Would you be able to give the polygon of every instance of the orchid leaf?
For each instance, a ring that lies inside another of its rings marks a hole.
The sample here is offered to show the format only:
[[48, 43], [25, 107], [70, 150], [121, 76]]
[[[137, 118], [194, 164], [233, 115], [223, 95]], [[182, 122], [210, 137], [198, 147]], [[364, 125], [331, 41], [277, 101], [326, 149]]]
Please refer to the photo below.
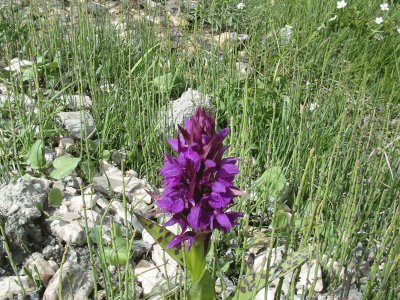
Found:
[[206, 268], [207, 242], [205, 242], [209, 239], [209, 235], [208, 231], [203, 233], [198, 233], [195, 237], [194, 243], [190, 249], [190, 251], [185, 252], [186, 258], [187, 266], [191, 273], [193, 282], [196, 282], [202, 275], [205, 268]]
[[173, 248], [169, 249], [166, 249], [167, 244], [176, 236], [172, 232], [156, 223], [140, 215], [135, 213], [135, 215], [140, 223], [166, 252], [180, 265], [183, 267], [185, 263], [184, 262], [184, 254], [182, 249]]
[[188, 299], [191, 300], [211, 300], [215, 299], [215, 282], [207, 268], [204, 268], [199, 278], [194, 282], [193, 282], [191, 287], [189, 291]]
[[[242, 280], [237, 288], [235, 295], [230, 299], [239, 300], [250, 300], [254, 298], [258, 291], [264, 289], [267, 284], [266, 272], [264, 271], [257, 274], [253, 273], [249, 274]], [[306, 248], [291, 254], [279, 265], [275, 267], [270, 268], [269, 271], [268, 284], [278, 278], [283, 277], [295, 269], [306, 261], [313, 251], [313, 247], [306, 247]]]

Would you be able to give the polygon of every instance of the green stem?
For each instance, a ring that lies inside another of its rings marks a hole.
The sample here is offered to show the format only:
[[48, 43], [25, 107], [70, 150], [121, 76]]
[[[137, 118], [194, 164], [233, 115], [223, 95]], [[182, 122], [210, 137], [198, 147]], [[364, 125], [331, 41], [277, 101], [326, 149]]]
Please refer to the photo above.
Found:
[[203, 271], [206, 266], [206, 257], [208, 250], [208, 244], [210, 236], [210, 233], [202, 233], [196, 234], [195, 240], [187, 256], [188, 266], [191, 273], [192, 278], [192, 282], [195, 282], [201, 275]]

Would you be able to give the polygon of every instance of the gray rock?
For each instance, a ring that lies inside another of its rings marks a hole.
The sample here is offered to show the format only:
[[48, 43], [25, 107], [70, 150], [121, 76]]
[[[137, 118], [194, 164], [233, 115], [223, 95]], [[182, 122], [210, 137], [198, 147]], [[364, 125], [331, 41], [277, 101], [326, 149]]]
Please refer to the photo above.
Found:
[[107, 178], [106, 176], [98, 176], [93, 178], [92, 185], [93, 183], [93, 188], [97, 191], [107, 195], [108, 194], [110, 193], [110, 188], [108, 187], [111, 187], [111, 191], [118, 187], [122, 187], [122, 180], [115, 179], [111, 178]]
[[[4, 277], [0, 278], [0, 299], [15, 299], [14, 297], [21, 295], [22, 295], [23, 291], [20, 285], [19, 284], [18, 277], [16, 276], [6, 276], [8, 277]], [[22, 285], [26, 293], [34, 292], [35, 288], [33, 282], [31, 282], [28, 276], [19, 276], [20, 279], [22, 283]]]
[[82, 299], [87, 299], [91, 293], [93, 289], [94, 282], [89, 269], [84, 269], [78, 264], [67, 261], [62, 267], [62, 271], [59, 269], [54, 276], [50, 281], [45, 291], [43, 296], [43, 300], [58, 300], [58, 290], [60, 278], [60, 274], [61, 272], [62, 293], [65, 300]]
[[50, 222], [50, 229], [53, 234], [59, 238], [67, 243], [70, 243], [76, 245], [84, 245], [86, 242], [86, 238], [84, 230], [78, 221], [71, 221], [55, 220]]
[[70, 195], [71, 197], [76, 195], [78, 194], [77, 189], [76, 189], [72, 187], [67, 186], [65, 189], [64, 197], [69, 198]]
[[90, 97], [85, 95], [62, 95], [61, 97], [60, 95], [60, 100], [70, 109], [78, 109], [78, 110], [83, 108], [86, 109], [90, 109], [92, 106], [92, 101]]
[[34, 63], [31, 61], [26, 60], [22, 60], [18, 58], [15, 58], [10, 61], [10, 65], [3, 70], [5, 70], [17, 73], [20, 73], [24, 67], [28, 67], [33, 65]]
[[[281, 293], [280, 297], [275, 296], [276, 292], [276, 287], [271, 287], [267, 289], [263, 289], [259, 291], [256, 295], [255, 300], [273, 299], [285, 300], [287, 298], [282, 294]], [[267, 293], [267, 298], [264, 297], [266, 296], [265, 294]]]
[[219, 43], [219, 47], [222, 51], [230, 47], [234, 46], [238, 48], [242, 45], [249, 39], [249, 35], [245, 34], [239, 34], [236, 32], [224, 32], [214, 37], [214, 40]]
[[91, 138], [95, 132], [96, 129], [94, 120], [90, 113], [88, 112], [72, 111], [74, 112], [61, 112], [57, 114], [61, 121], [64, 126], [70, 134], [74, 139], [87, 138]]
[[199, 0], [166, 0], [165, 2], [165, 6], [166, 10], [172, 14], [177, 16], [181, 14], [183, 12], [194, 13], [194, 12], [197, 8], [199, 4]]
[[[26, 95], [20, 94], [16, 95], [13, 93], [11, 91], [9, 95], [4, 95], [0, 94], [0, 105], [2, 105], [8, 102], [12, 104], [16, 104], [19, 103], [27, 110], [34, 108], [35, 104], [35, 100]], [[37, 111], [38, 110], [34, 110], [35, 114]]]
[[[340, 300], [344, 298], [342, 296], [341, 298], [342, 292], [342, 290], [340, 289], [328, 294], [323, 294], [318, 296], [318, 300]], [[353, 288], [352, 287], [349, 291], [348, 297], [345, 299], [350, 300], [358, 300], [362, 299], [362, 293], [357, 290]]]
[[89, 1], [87, 4], [87, 7], [88, 13], [92, 14], [96, 16], [104, 16], [108, 11], [108, 10], [107, 6], [103, 5], [99, 3], [97, 3], [93, 1]]
[[0, 95], [6, 95], [8, 90], [6, 85], [5, 85], [2, 83], [0, 83]]
[[277, 264], [281, 261], [283, 256], [284, 246], [279, 246], [279, 247], [268, 249], [257, 255], [254, 261], [253, 270], [255, 273], [259, 273], [262, 269], [266, 270], [267, 266], [267, 262], [269, 254], [270, 250], [271, 251], [271, 255], [270, 266]]
[[281, 28], [279, 31], [279, 36], [281, 40], [282, 44], [287, 45], [291, 42], [293, 31], [293, 27], [289, 25], [285, 25], [285, 27]]
[[75, 143], [73, 139], [68, 137], [67, 137], [60, 139], [59, 143], [59, 147], [66, 150], [71, 147], [74, 146]]
[[137, 279], [140, 282], [143, 289], [143, 294], [146, 296], [150, 294], [161, 287], [167, 281], [163, 278], [161, 273], [157, 267], [153, 264], [145, 260], [141, 260], [136, 266], [134, 271]]
[[145, 0], [144, 3], [145, 3], [145, 7], [154, 9], [155, 8], [159, 7], [160, 5], [160, 3], [155, 2], [151, 0]]
[[98, 196], [95, 194], [91, 195], [82, 195], [74, 196], [66, 203], [65, 203], [68, 207], [70, 211], [75, 212], [81, 212], [84, 210], [84, 206], [87, 210], [92, 208], [96, 205], [96, 201]]
[[215, 285], [217, 285], [215, 287], [216, 293], [221, 294], [221, 295], [223, 298], [224, 299], [232, 295], [233, 297], [233, 293], [236, 287], [235, 284], [224, 275], [221, 275], [223, 276], [217, 278]]
[[43, 254], [37, 252], [32, 254], [30, 258], [29, 257], [25, 264], [26, 268], [32, 272], [34, 270], [34, 266], [35, 266], [39, 274], [39, 276], [44, 285], [46, 286], [52, 277], [54, 276], [55, 272], [54, 270], [47, 260], [45, 259]]
[[194, 13], [194, 12], [197, 8], [199, 4], [199, 1], [197, 0], [183, 0], [183, 6], [186, 11], [190, 13]]
[[143, 229], [142, 233], [142, 237], [143, 241], [151, 245], [154, 245], [156, 242], [152, 236], [150, 235], [146, 229]]
[[[108, 200], [103, 197], [98, 197], [96, 202], [98, 206], [105, 210], [106, 209], [108, 208], [110, 213], [117, 222], [121, 224], [125, 224], [125, 215], [124, 208], [121, 202], [114, 200], [111, 204]], [[127, 216], [127, 222], [132, 224], [136, 231], [141, 232], [142, 232], [143, 228], [143, 227], [137, 219], [136, 216], [128, 211]], [[128, 209], [129, 211], [129, 207], [127, 207]]]
[[196, 107], [203, 106], [210, 107], [211, 103], [211, 99], [208, 95], [204, 95], [198, 91], [189, 88], [188, 90], [181, 95], [181, 97], [171, 102], [168, 108], [164, 108], [160, 114], [159, 119], [161, 120], [166, 116], [166, 123], [168, 128], [176, 128], [177, 124], [183, 125], [185, 119], [190, 117], [195, 111]]
[[76, 220], [80, 220], [81, 218], [80, 214], [78, 212], [72, 211], [69, 210], [67, 204], [69, 204], [68, 201], [63, 201], [66, 203], [62, 203], [62, 205], [54, 211], [53, 216], [54, 219], [60, 220], [68, 222], [71, 222]]
[[315, 283], [315, 287], [314, 288], [315, 292], [321, 292], [323, 289], [322, 271], [320, 265], [318, 265], [318, 269], [315, 259], [311, 263], [311, 265], [308, 263], [303, 264], [300, 270], [299, 279], [295, 287], [299, 290], [305, 289], [306, 285], [309, 290], [311, 287], [311, 285]]
[[53, 260], [49, 260], [48, 262], [50, 266], [51, 266], [55, 273], [56, 272], [57, 272], [59, 268], [58, 264]]
[[37, 185], [21, 180], [9, 183], [0, 187], [0, 218], [5, 219], [5, 232], [8, 238], [11, 248], [20, 250], [24, 254], [26, 250], [25, 247], [29, 246], [29, 241], [34, 241], [37, 248], [37, 243], [42, 241], [41, 228], [33, 222], [35, 220], [41, 217], [41, 213], [37, 207], [42, 207], [47, 199], [48, 190]]
[[254, 71], [247, 63], [243, 62], [236, 62], [235, 67], [236, 65], [236, 69], [241, 75], [246, 76], [252, 76], [254, 75]]
[[83, 181], [82, 178], [78, 177], [70, 176], [68, 176], [64, 178], [63, 181], [64, 182], [66, 187], [72, 187], [76, 189], [81, 189], [79, 188], [83, 185]]
[[78, 263], [78, 256], [77, 252], [72, 249], [68, 251], [68, 255], [69, 253], [67, 260], [68, 261], [72, 263]]
[[181, 13], [181, 1], [177, 0], [167, 0], [165, 3], [165, 7], [168, 12], [172, 13], [172, 14], [177, 16], [178, 15]]
[[[99, 224], [99, 223], [101, 219], [101, 215], [96, 211], [92, 209], [88, 209], [87, 211], [86, 209], [86, 215], [89, 222], [89, 223], [91, 222], [93, 224]], [[82, 217], [83, 219], [85, 215], [83, 210], [82, 212], [81, 210], [80, 214]]]
[[136, 258], [137, 257], [141, 257], [145, 255], [151, 251], [152, 245], [142, 240], [134, 240], [132, 246], [132, 250]]
[[116, 150], [118, 151], [114, 151], [111, 156], [112, 162], [118, 165], [121, 164], [122, 161], [126, 159], [126, 151], [124, 150]]
[[121, 195], [124, 190], [126, 193], [130, 193], [139, 188], [143, 187], [143, 183], [140, 179], [132, 177], [125, 177], [123, 182], [121, 177], [113, 177], [99, 176], [93, 178], [93, 188], [98, 191], [104, 194], [109, 194], [110, 192], [109, 185], [113, 192]]
[[[271, 250], [270, 268], [279, 265], [282, 260], [283, 256], [284, 246], [280, 246], [272, 249], [269, 248], [265, 251], [256, 256], [254, 261], [253, 270], [255, 273], [259, 273], [262, 270], [266, 270], [269, 253]], [[262, 290], [257, 293], [256, 299], [264, 299], [265, 294], [266, 292], [269, 298], [273, 299], [276, 292], [276, 288], [280, 279], [275, 279], [270, 285], [267, 290]], [[292, 276], [292, 272], [291, 272], [285, 276], [282, 287], [282, 293], [278, 299], [285, 299], [285, 295], [288, 291], [290, 287], [290, 280]]]
[[63, 248], [58, 245], [53, 245], [55, 246], [49, 245], [47, 245], [42, 251], [43, 254], [45, 259], [47, 260], [51, 260], [52, 259], [56, 260], [60, 257], [61, 257], [63, 253]]
[[30, 183], [38, 190], [49, 190], [52, 186], [52, 182], [49, 180], [44, 178], [40, 178], [32, 177], [29, 179], [29, 183]]
[[55, 151], [46, 147], [45, 150], [44, 156], [45, 158], [45, 162], [48, 163], [49, 163], [54, 160], [55, 156]]
[[175, 281], [174, 278], [179, 275], [181, 269], [179, 267], [177, 262], [166, 252], [164, 250], [160, 245], [156, 244], [153, 246], [152, 259], [155, 264], [159, 269], [164, 278], [168, 277], [174, 281]]

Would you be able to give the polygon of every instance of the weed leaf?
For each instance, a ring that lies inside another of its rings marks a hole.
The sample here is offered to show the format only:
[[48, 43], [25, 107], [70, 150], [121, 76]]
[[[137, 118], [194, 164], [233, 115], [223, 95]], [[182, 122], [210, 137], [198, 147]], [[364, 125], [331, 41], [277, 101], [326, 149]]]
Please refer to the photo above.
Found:
[[80, 161], [80, 159], [67, 156], [60, 156], [53, 161], [53, 166], [55, 169], [51, 172], [50, 176], [55, 179], [60, 180], [72, 174], [75, 169], [78, 165]]
[[188, 299], [191, 300], [211, 300], [215, 299], [215, 284], [213, 279], [210, 273], [207, 268], [204, 268], [202, 272], [200, 277], [194, 282], [193, 282], [191, 287], [189, 291]]
[[62, 201], [63, 195], [62, 191], [60, 189], [56, 188], [52, 188], [49, 193], [48, 195], [48, 199], [49, 205], [53, 206], [54, 207], [60, 207]]
[[129, 258], [128, 248], [127, 241], [121, 237], [116, 237], [114, 247], [109, 247], [104, 249], [104, 255], [106, 262], [112, 265], [119, 266], [125, 266]]
[[43, 141], [41, 140], [37, 140], [32, 146], [28, 154], [27, 158], [27, 162], [28, 162], [32, 169], [40, 169], [44, 166], [45, 162], [44, 153], [44, 148]]

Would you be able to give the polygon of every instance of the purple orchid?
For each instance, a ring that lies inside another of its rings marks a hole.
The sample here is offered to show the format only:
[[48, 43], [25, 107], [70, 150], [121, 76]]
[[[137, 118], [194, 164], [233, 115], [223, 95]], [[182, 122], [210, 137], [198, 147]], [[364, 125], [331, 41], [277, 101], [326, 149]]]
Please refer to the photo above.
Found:
[[228, 128], [223, 129], [219, 132], [216, 131], [214, 118], [199, 106], [192, 118], [186, 120], [184, 129], [178, 125], [180, 133], [177, 139], [170, 139], [169, 143], [174, 151], [178, 153], [177, 158], [165, 154], [165, 163], [160, 173], [164, 178], [164, 184], [165, 188], [162, 196], [156, 199], [159, 207], [164, 211], [172, 214], [172, 218], [165, 224], [167, 226], [178, 223], [182, 229], [182, 234], [178, 235], [167, 245], [167, 249], [174, 247], [181, 248], [183, 241], [188, 241], [189, 250], [195, 239], [196, 234], [202, 232], [211, 232], [216, 229], [228, 232], [233, 226], [239, 224], [235, 221], [243, 214], [226, 210], [233, 204], [233, 197], [245, 194], [233, 185], [234, 176], [239, 173], [239, 169], [236, 165], [238, 158], [222, 158], [228, 147], [223, 145], [223, 141], [229, 132]]

